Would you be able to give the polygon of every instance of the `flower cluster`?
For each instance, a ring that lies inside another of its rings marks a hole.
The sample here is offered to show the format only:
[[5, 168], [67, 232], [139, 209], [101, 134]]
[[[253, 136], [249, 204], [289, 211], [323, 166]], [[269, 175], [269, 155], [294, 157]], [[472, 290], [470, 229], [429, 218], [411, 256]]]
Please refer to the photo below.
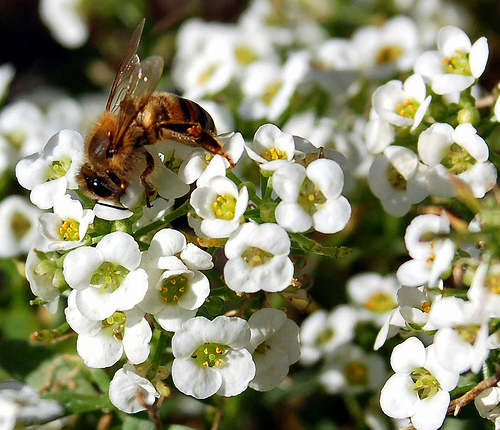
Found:
[[[308, 240], [304, 234], [313, 229], [326, 233], [338, 232], [344, 228], [350, 218], [350, 205], [343, 195], [343, 173], [336, 161], [319, 157], [318, 149], [308, 143], [306, 152], [295, 147], [295, 137], [268, 123], [258, 130], [252, 143], [245, 144], [240, 134], [233, 134], [224, 141], [236, 161], [245, 149], [257, 159], [255, 166], [261, 172], [262, 194], [250, 189], [233, 173], [225, 173], [230, 164], [220, 155], [213, 156], [208, 163], [193, 163], [193, 154], [188, 154], [181, 165], [182, 177], [198, 184], [181, 208], [165, 212], [159, 198], [153, 204], [161, 209], [157, 214], [144, 214], [141, 205], [124, 211], [97, 204], [93, 208], [76, 187], [75, 177], [82, 163], [83, 140], [77, 132], [64, 130], [52, 137], [42, 151], [22, 159], [16, 169], [19, 182], [31, 191], [31, 200], [42, 209], [52, 208], [51, 212], [42, 213], [37, 220], [40, 237], [28, 254], [26, 272], [32, 291], [53, 312], [63, 297], [67, 303], [64, 313], [68, 324], [78, 335], [76, 347], [85, 364], [95, 369], [114, 366], [125, 355], [130, 363], [142, 366], [150, 362], [147, 373], [128, 364], [117, 372], [110, 384], [109, 393], [111, 402], [122, 411], [136, 413], [154, 403], [164, 382], [153, 373], [163, 365], [163, 350], [156, 351], [154, 361], [150, 353], [154, 331], [160, 331], [162, 338], [172, 332], [172, 380], [178, 390], [199, 399], [214, 395], [235, 396], [250, 387], [260, 391], [271, 390], [285, 379], [290, 365], [299, 360], [298, 326], [280, 310], [267, 306], [252, 313], [248, 321], [240, 317], [220, 315], [210, 321], [205, 315], [219, 294], [202, 271], [213, 269], [212, 255], [187, 240], [180, 231], [165, 227], [176, 215], [191, 211], [189, 222], [204, 241], [219, 241], [227, 258], [223, 270], [225, 293], [281, 293], [291, 285], [294, 277], [294, 266], [290, 257], [292, 241]], [[158, 325], [152, 327], [152, 317]]]

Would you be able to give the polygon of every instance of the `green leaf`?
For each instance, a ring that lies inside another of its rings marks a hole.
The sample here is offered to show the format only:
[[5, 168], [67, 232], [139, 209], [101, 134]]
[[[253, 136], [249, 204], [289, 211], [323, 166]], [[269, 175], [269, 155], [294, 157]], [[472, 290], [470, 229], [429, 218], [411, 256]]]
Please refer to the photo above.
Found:
[[44, 398], [58, 401], [64, 406], [68, 414], [72, 414], [93, 411], [107, 411], [114, 408], [110, 402], [107, 393], [105, 395], [95, 396], [82, 394], [78, 394], [73, 391], [65, 391], [67, 392], [62, 392], [46, 394], [42, 396]]

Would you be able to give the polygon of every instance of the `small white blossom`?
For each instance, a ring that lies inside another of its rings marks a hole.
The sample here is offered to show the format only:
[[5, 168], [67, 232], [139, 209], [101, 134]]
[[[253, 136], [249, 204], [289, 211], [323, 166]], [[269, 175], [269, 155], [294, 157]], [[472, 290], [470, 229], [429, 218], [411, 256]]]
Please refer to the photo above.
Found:
[[412, 204], [420, 202], [429, 194], [424, 184], [424, 177], [423, 172], [426, 168], [419, 162], [415, 153], [411, 150], [407, 148], [393, 145], [386, 148], [383, 153], [376, 156], [369, 171], [368, 182], [371, 190], [380, 200], [385, 211], [394, 216], [403, 216], [411, 209]]
[[12, 195], [5, 198], [0, 204], [0, 237], [2, 238], [0, 244], [0, 258], [9, 258], [24, 254], [31, 250], [39, 236], [37, 230], [37, 219], [41, 212], [38, 208], [30, 203], [21, 196]]
[[84, 246], [71, 251], [64, 259], [63, 268], [64, 277], [71, 288], [76, 289], [75, 301], [79, 311], [87, 318], [94, 321], [99, 321], [112, 316], [117, 311], [128, 311], [143, 300], [148, 288], [148, 276], [145, 270], [139, 267], [141, 257], [139, 248], [133, 237], [123, 232], [113, 232], [103, 237], [96, 247]]
[[[229, 163], [227, 159], [220, 155], [212, 155], [201, 149], [195, 149], [185, 158], [179, 169], [179, 176], [187, 185], [196, 182], [197, 187], [202, 187], [207, 186], [210, 179], [216, 176], [225, 176], [227, 168], [229, 168]], [[223, 136], [219, 136], [218, 138], [222, 145], [225, 155], [226, 153], [235, 164], [240, 158], [245, 147], [243, 138], [240, 133], [230, 133]]]
[[272, 292], [282, 291], [289, 286], [293, 278], [294, 268], [293, 264], [288, 256], [290, 251], [290, 240], [285, 230], [281, 227], [272, 223], [257, 224], [253, 223], [245, 223], [234, 232], [226, 243], [224, 250], [228, 260], [224, 267], [224, 279], [230, 289], [239, 292], [254, 293], [261, 290]]
[[54, 213], [46, 213], [39, 216], [39, 231], [51, 242], [48, 246], [49, 250], [67, 250], [75, 248], [81, 245], [86, 234], [89, 226], [94, 220], [94, 213], [89, 209], [84, 210], [82, 205], [78, 200], [73, 200], [70, 196], [66, 194], [55, 202], [54, 207]]
[[450, 391], [455, 388], [460, 374], [451, 370], [441, 364], [436, 359], [433, 345], [425, 348], [421, 341], [413, 336], [394, 348], [391, 357], [391, 366], [396, 373], [390, 377], [381, 390], [380, 405], [385, 414], [396, 419], [410, 418], [413, 426], [418, 430], [437, 430], [442, 424], [445, 418], [450, 400]]
[[292, 53], [283, 67], [272, 61], [256, 61], [246, 68], [241, 85], [243, 93], [243, 99], [239, 106], [239, 114], [246, 119], [259, 119], [266, 118], [272, 121], [277, 120], [287, 107], [291, 98], [300, 82], [304, 79], [309, 67], [309, 60], [310, 54], [305, 51]]
[[138, 307], [153, 315], [163, 329], [169, 331], [176, 331], [184, 322], [193, 317], [198, 309], [209, 295], [210, 287], [208, 279], [198, 270], [206, 270], [213, 267], [211, 255], [191, 243], [187, 243], [184, 234], [172, 229], [162, 229], [154, 235], [149, 249], [142, 254], [141, 266], [147, 271], [149, 287], [145, 297]]
[[250, 353], [247, 349], [250, 339], [250, 328], [246, 320], [236, 317], [220, 316], [211, 321], [203, 317], [195, 317], [185, 322], [172, 338], [172, 351], [175, 358], [172, 367], [172, 376], [174, 384], [179, 391], [199, 399], [207, 398], [215, 394], [228, 397], [237, 395], [244, 391], [255, 376], [255, 366]]
[[253, 142], [246, 144], [245, 147], [247, 153], [250, 158], [258, 163], [263, 164], [279, 160], [292, 160], [295, 154], [295, 145], [293, 135], [281, 131], [278, 127], [273, 124], [264, 124], [257, 130], [254, 136]]
[[386, 319], [388, 313], [397, 306], [396, 298], [396, 294], [400, 285], [394, 275], [389, 275], [384, 277], [377, 273], [372, 272], [355, 275], [347, 281], [347, 292], [351, 301], [363, 311], [363, 316], [372, 321], [378, 326], [381, 327]]
[[17, 427], [16, 422], [27, 425], [40, 424], [60, 418], [64, 413], [64, 408], [60, 403], [54, 400], [45, 399], [41, 399], [38, 391], [34, 388], [24, 383], [13, 380], [0, 382], [0, 428], [3, 430], [12, 430]]
[[379, 390], [382, 386], [386, 377], [386, 372], [384, 360], [380, 356], [373, 354], [367, 354], [363, 349], [356, 345], [350, 344], [339, 347], [339, 348], [327, 361], [320, 371], [319, 379], [321, 384], [329, 394], [337, 394], [342, 393], [357, 394], [368, 391], [374, 391]]
[[483, 74], [488, 58], [489, 52], [487, 39], [483, 36], [472, 45], [468, 36], [460, 29], [454, 26], [445, 26], [438, 32], [437, 41], [438, 50], [424, 52], [416, 61], [414, 68], [415, 72], [424, 76], [431, 84], [433, 91], [438, 94], [449, 94], [462, 91], [472, 85]]
[[217, 176], [210, 179], [207, 186], [195, 189], [191, 195], [190, 202], [197, 215], [202, 218], [200, 227], [202, 232], [207, 236], [216, 238], [227, 237], [237, 229], [241, 223], [241, 219], [247, 207], [248, 201], [248, 191], [246, 187], [242, 187], [238, 192], [238, 187], [229, 179], [224, 176]]
[[339, 232], [345, 227], [350, 218], [351, 212], [351, 207], [347, 199], [341, 195], [344, 183], [344, 176], [341, 168], [335, 161], [327, 159], [319, 159], [314, 161], [305, 168], [301, 165], [293, 163], [287, 163], [276, 170], [272, 177], [273, 189], [282, 200], [275, 209], [276, 222], [288, 231], [295, 232], [305, 232], [312, 228], [320, 232], [328, 234]]
[[382, 27], [367, 26], [360, 28], [353, 34], [352, 39], [354, 45], [359, 53], [362, 63], [362, 70], [370, 77], [377, 78], [391, 76], [397, 71], [405, 71], [410, 70], [416, 57], [420, 50], [420, 38], [416, 24], [412, 19], [404, 16], [396, 16], [386, 21]]
[[277, 309], [269, 308], [264, 308], [252, 314], [248, 321], [251, 333], [250, 344], [247, 349], [252, 353], [256, 368], [256, 374], [254, 379], [250, 382], [249, 386], [254, 389], [260, 391], [268, 391], [279, 385], [285, 378], [289, 371], [289, 366], [295, 363], [300, 358], [300, 348], [298, 340], [299, 332], [299, 328], [296, 323], [286, 317], [285, 313]]
[[477, 133], [476, 129], [469, 123], [460, 124], [454, 129], [448, 124], [438, 123], [433, 125], [419, 136], [418, 145], [418, 151], [421, 159], [429, 168], [426, 173], [426, 184], [429, 191], [434, 195], [441, 197], [452, 197], [457, 194], [451, 178], [455, 176], [465, 182], [471, 189], [476, 198], [481, 198], [496, 184], [497, 172], [493, 164], [488, 161], [489, 153], [488, 145]]
[[7, 93], [10, 84], [14, 76], [15, 72], [14, 67], [10, 64], [4, 64], [0, 66], [0, 103], [4, 99]]
[[86, 42], [89, 32], [88, 27], [82, 12], [83, 1], [79, 0], [41, 0], [39, 6], [41, 19], [51, 32], [54, 38], [63, 46], [67, 48], [77, 48], [81, 46]]
[[30, 284], [30, 288], [34, 295], [47, 302], [46, 307], [50, 312], [55, 313], [58, 306], [61, 291], [67, 287], [61, 268], [59, 264], [60, 255], [56, 252], [44, 253], [33, 248], [28, 254], [26, 261], [26, 267], [25, 271], [26, 277]]
[[152, 331], [142, 312], [136, 308], [126, 311], [117, 311], [111, 316], [99, 321], [88, 319], [81, 313], [76, 305], [76, 290], [72, 290], [68, 298], [68, 305], [65, 311], [67, 321], [73, 330], [78, 333], [77, 346], [77, 352], [83, 359], [86, 366], [94, 368], [105, 368], [114, 365], [122, 356], [124, 351], [127, 356], [128, 360], [135, 364], [140, 364], [146, 360], [150, 351], [149, 343], [152, 337]]
[[466, 301], [456, 297], [444, 297], [433, 305], [429, 314], [429, 320], [438, 331], [434, 336], [434, 342], [436, 357], [444, 366], [459, 373], [470, 370], [476, 374], [481, 368], [489, 354], [488, 341], [488, 320], [482, 302]]
[[109, 385], [109, 397], [112, 404], [122, 411], [131, 414], [145, 410], [147, 405], [152, 405], [160, 395], [156, 390], [151, 382], [138, 374], [135, 368], [129, 364], [125, 364], [122, 368], [117, 371], [114, 376]]
[[357, 312], [352, 308], [348, 306], [340, 306], [329, 313], [323, 310], [316, 311], [310, 315], [303, 321], [300, 331], [300, 338], [302, 350], [300, 362], [306, 365], [312, 365], [324, 355], [330, 355], [340, 346], [350, 341], [354, 336], [354, 329], [355, 325], [358, 320]]
[[32, 202], [42, 209], [49, 209], [55, 204], [56, 200], [64, 195], [67, 189], [78, 189], [76, 175], [83, 160], [83, 138], [77, 132], [70, 130], [64, 130], [50, 138], [41, 153], [36, 153], [22, 159], [16, 166], [16, 175], [19, 182], [23, 187], [31, 191], [30, 198]]
[[425, 240], [422, 235], [429, 234], [445, 234], [450, 232], [450, 226], [449, 221], [445, 215], [441, 216], [430, 214], [418, 216], [412, 220], [405, 233], [405, 245], [412, 259], [402, 264], [397, 271], [397, 277], [400, 283], [407, 286], [419, 286], [427, 283], [431, 286], [435, 286], [439, 278], [449, 269], [454, 256], [455, 248], [453, 242], [448, 238]]
[[415, 130], [420, 124], [423, 119], [430, 104], [432, 97], [426, 95], [426, 87], [423, 79], [419, 74], [414, 74], [407, 78], [404, 83], [397, 80], [392, 80], [380, 87], [373, 93], [372, 100], [373, 107], [381, 119], [386, 121], [391, 124], [401, 127], [410, 127], [411, 131]]

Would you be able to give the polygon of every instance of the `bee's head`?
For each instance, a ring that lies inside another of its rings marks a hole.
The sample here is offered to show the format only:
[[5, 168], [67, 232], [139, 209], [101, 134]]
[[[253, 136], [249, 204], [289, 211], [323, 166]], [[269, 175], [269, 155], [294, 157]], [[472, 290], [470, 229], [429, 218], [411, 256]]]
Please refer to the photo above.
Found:
[[79, 187], [84, 191], [87, 196], [96, 201], [101, 199], [115, 202], [119, 202], [126, 188], [124, 183], [119, 179], [117, 175], [112, 172], [108, 171], [98, 174], [92, 167], [90, 163], [87, 162], [83, 164], [77, 177]]

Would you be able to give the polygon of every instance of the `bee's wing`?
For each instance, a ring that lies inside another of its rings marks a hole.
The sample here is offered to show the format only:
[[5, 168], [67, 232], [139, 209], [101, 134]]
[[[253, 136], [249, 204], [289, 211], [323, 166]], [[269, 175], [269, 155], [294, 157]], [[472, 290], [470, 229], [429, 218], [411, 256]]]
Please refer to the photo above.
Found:
[[137, 52], [143, 30], [145, 23], [145, 19], [143, 19], [137, 27], [134, 32], [128, 47], [121, 60], [110, 91], [106, 106], [106, 111], [114, 111], [118, 109], [121, 101], [125, 95], [131, 74], [135, 67], [140, 61]]
[[127, 85], [123, 87], [123, 96], [118, 102], [119, 104], [117, 128], [115, 135], [115, 144], [118, 145], [123, 135], [137, 115], [144, 107], [152, 94], [155, 90], [161, 77], [163, 69], [163, 58], [160, 56], [151, 56], [140, 62], [132, 67]]

